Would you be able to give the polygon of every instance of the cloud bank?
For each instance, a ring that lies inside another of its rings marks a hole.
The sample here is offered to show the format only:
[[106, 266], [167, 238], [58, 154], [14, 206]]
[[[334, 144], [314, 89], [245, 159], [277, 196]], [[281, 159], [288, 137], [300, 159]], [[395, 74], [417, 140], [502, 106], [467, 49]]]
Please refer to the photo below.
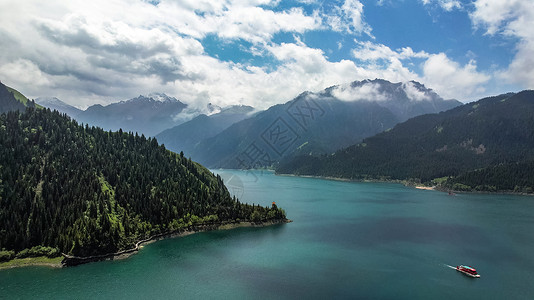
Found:
[[[416, 80], [435, 90], [445, 98], [469, 99], [485, 92], [485, 87], [491, 79], [500, 76], [511, 82], [531, 86], [534, 81], [534, 33], [526, 28], [533, 28], [534, 10], [530, 1], [509, 1], [504, 5], [500, 1], [476, 0], [469, 15], [476, 30], [485, 30], [486, 35], [505, 35], [519, 39], [516, 55], [508, 68], [497, 75], [479, 71], [475, 59], [464, 63], [455, 61], [444, 52], [435, 53], [412, 49], [408, 44], [397, 50], [375, 40], [371, 20], [365, 18], [366, 6], [359, 0], [334, 1], [329, 7], [320, 1], [302, 0], [283, 5], [281, 0], [220, 0], [145, 1], [139, 0], [85, 1], [77, 0], [25, 1], [3, 0], [0, 4], [0, 80], [20, 90], [30, 97], [55, 96], [69, 103], [83, 108], [96, 103], [104, 104], [130, 98], [153, 91], [167, 93], [194, 107], [204, 107], [209, 102], [221, 106], [244, 104], [260, 108], [287, 101], [306, 90], [317, 91], [336, 84], [371, 78], [383, 78], [394, 82]], [[221, 43], [236, 44], [254, 58], [265, 59], [264, 64], [222, 58], [208, 54], [206, 40], [215, 36]], [[342, 40], [352, 40], [347, 57], [332, 59], [328, 49], [309, 45], [304, 38], [310, 32], [341, 36], [335, 44], [338, 50], [344, 47]], [[445, 11], [465, 8], [455, 0], [436, 0]], [[423, 0], [421, 5], [430, 5], [433, 0]]]

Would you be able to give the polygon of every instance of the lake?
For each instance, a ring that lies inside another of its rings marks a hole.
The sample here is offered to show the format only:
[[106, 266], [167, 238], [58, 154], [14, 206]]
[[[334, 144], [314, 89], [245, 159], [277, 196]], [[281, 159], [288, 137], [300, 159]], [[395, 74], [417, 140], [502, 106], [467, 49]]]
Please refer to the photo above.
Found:
[[[125, 260], [100, 262], [62, 269], [39, 267], [0, 270], [0, 298], [11, 299], [21, 298], [120, 299], [134, 298], [155, 299], [425, 299], [534, 299], [534, 198], [529, 196], [470, 194], [450, 196], [445, 193], [413, 189], [399, 184], [342, 182], [310, 178], [276, 176], [270, 172], [253, 171], [216, 170], [226, 181], [229, 188], [243, 202], [270, 205], [273, 200], [285, 210], [292, 223], [260, 228], [247, 228], [201, 233], [181, 238], [163, 240], [147, 245], [137, 254]], [[478, 269], [481, 279], [470, 278], [450, 268], [464, 263]]]

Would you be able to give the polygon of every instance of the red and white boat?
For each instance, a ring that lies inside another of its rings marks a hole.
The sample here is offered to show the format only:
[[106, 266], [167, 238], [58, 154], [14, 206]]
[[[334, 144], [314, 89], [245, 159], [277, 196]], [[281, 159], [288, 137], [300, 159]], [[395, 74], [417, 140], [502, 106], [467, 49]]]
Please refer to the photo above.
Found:
[[467, 266], [461, 265], [456, 267], [456, 270], [465, 274], [466, 275], [476, 278], [478, 278], [481, 276], [477, 273], [476, 269], [470, 266]]

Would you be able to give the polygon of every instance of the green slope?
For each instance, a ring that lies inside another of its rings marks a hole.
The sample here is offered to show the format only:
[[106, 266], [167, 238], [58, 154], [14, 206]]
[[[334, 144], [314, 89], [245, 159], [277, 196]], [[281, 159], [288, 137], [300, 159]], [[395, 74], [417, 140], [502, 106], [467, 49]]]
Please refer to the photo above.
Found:
[[278, 166], [277, 172], [307, 175], [329, 176], [356, 179], [412, 180], [430, 183], [433, 179], [447, 177], [442, 181], [443, 187], [466, 190], [507, 191], [527, 191], [534, 186], [532, 176], [534, 168], [528, 168], [534, 160], [534, 91], [525, 91], [515, 94], [508, 94], [487, 98], [455, 108], [439, 114], [431, 114], [413, 118], [396, 126], [391, 130], [366, 139], [361, 143], [341, 150], [332, 155], [320, 157], [304, 156], [284, 162]]
[[34, 107], [41, 108], [43, 107], [30, 100], [22, 94], [16, 90], [1, 83], [0, 84], [0, 113], [15, 110], [23, 110], [27, 107]]
[[16, 100], [20, 102], [26, 106], [27, 106], [28, 102], [30, 102], [30, 100], [22, 94], [16, 90], [10, 87], [6, 86], [7, 90], [12, 93]]
[[79, 256], [103, 254], [132, 248], [136, 241], [152, 235], [186, 228], [195, 224], [236, 220], [248, 220], [257, 221], [273, 219], [285, 219], [284, 212], [277, 208], [268, 208], [243, 204], [231, 197], [224, 185], [221, 178], [195, 162], [167, 150], [154, 139], [121, 132], [108, 132], [98, 128], [79, 125], [67, 117], [47, 109], [42, 110], [28, 109], [25, 113], [15, 112], [0, 115], [0, 249], [19, 251], [41, 245], [56, 248], [61, 252]]

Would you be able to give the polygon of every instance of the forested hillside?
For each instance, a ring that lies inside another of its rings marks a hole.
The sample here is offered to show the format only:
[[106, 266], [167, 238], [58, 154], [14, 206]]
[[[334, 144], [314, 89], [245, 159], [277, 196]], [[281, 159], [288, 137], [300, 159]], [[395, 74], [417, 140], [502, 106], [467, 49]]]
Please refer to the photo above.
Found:
[[18, 251], [40, 245], [56, 248], [62, 252], [80, 256], [108, 253], [133, 247], [135, 242], [150, 235], [184, 228], [196, 223], [243, 219], [257, 221], [271, 219], [285, 219], [284, 212], [277, 208], [268, 208], [244, 204], [231, 197], [219, 176], [215, 176], [205, 168], [181, 155], [168, 151], [154, 139], [122, 132], [108, 132], [98, 128], [80, 125], [66, 116], [48, 109], [41, 110], [29, 109], [25, 113], [15, 112], [0, 115], [0, 249]]
[[384, 179], [407, 180], [440, 183], [443, 187], [461, 190], [503, 191], [531, 192], [534, 187], [534, 137], [534, 91], [525, 91], [515, 94], [508, 94], [487, 98], [455, 108], [443, 113], [419, 116], [397, 125], [391, 130], [366, 139], [361, 143], [341, 150], [332, 155], [319, 157], [313, 156], [303, 156], [281, 163], [277, 169], [277, 173], [290, 173], [304, 175], [330, 176], [354, 179]]

